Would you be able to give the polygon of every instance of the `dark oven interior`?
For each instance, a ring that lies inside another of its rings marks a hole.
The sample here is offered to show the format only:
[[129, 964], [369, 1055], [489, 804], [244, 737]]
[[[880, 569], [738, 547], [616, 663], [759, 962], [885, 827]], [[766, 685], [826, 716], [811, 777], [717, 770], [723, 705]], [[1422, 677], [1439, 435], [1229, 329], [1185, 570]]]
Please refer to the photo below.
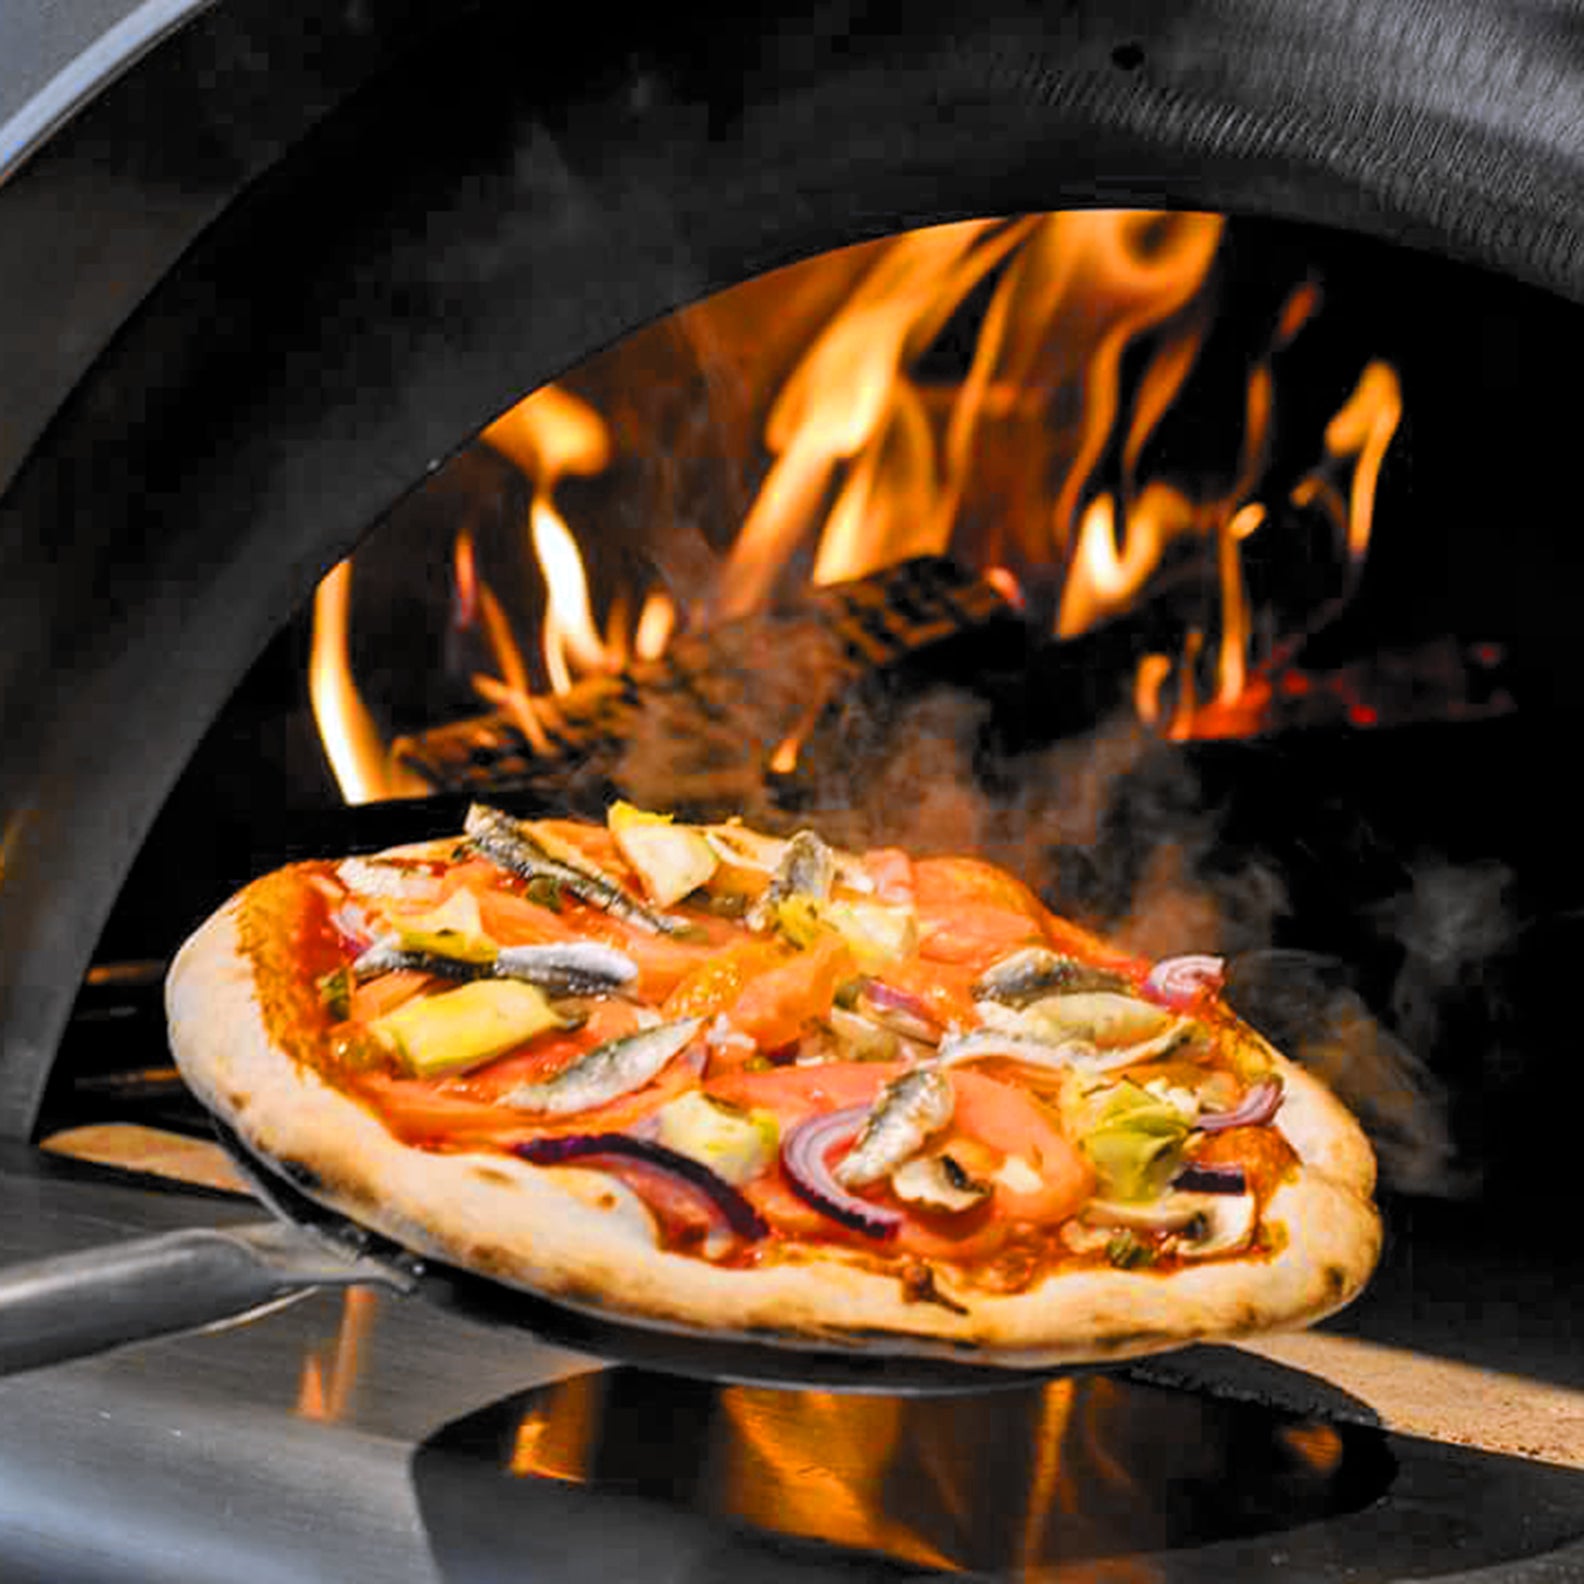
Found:
[[[619, 40], [589, 17], [549, 49], [541, 23], [486, 4], [435, 19], [393, 3], [319, 17], [239, 3], [204, 12], [103, 93], [0, 187], [0, 322], [15, 349], [1, 475], [0, 1130], [21, 1150], [102, 1121], [199, 1131], [165, 1056], [158, 981], [179, 939], [235, 885], [284, 859], [452, 831], [469, 796], [597, 814], [608, 796], [986, 854], [1023, 871], [1057, 907], [1152, 952], [1224, 952], [1236, 1003], [1354, 1104], [1380, 1150], [1391, 1243], [1375, 1287], [1327, 1330], [1379, 1372], [1400, 1356], [1428, 1367], [1426, 1398], [1371, 1404], [1368, 1368], [1278, 1391], [1246, 1361], [936, 1402], [770, 1391], [616, 1371], [507, 1391], [423, 1438], [411, 1458], [429, 1541], [470, 1577], [535, 1514], [597, 1555], [612, 1502], [781, 1536], [753, 1567], [984, 1569], [998, 1575], [1195, 1577], [1214, 1563], [1331, 1578], [1522, 1566], [1571, 1542], [1583, 1448], [1553, 1424], [1575, 1401], [1566, 1166], [1583, 1091], [1568, 1029], [1584, 884], [1562, 751], [1576, 724], [1568, 379], [1581, 351], [1579, 236], [1576, 19], [1413, 5], [1290, 8], [1192, 2], [908, 14], [848, 5], [757, 18], [655, 17]], [[788, 442], [769, 414], [800, 376], [805, 410], [842, 382], [808, 353], [886, 269], [928, 289], [852, 349], [896, 335], [885, 419], [862, 463], [831, 441], [795, 515], [743, 553]], [[552, 510], [578, 547], [596, 630], [580, 644], [525, 526]], [[1037, 288], [1087, 246], [1112, 259], [1040, 316]], [[1553, 1393], [1486, 1436], [1478, 1397], [1534, 1387]], [[351, 762], [321, 718], [339, 697], [373, 747]], [[1145, 571], [1116, 586], [1157, 507], [1172, 526]], [[984, 1442], [1006, 1460], [996, 1481], [930, 1449]], [[873, 487], [841, 508], [870, 538], [826, 523], [843, 485], [867, 467]], [[1024, 297], [992, 371], [984, 363], [1018, 268]], [[1469, 1481], [1500, 1520], [1479, 1533], [1456, 1517]]]

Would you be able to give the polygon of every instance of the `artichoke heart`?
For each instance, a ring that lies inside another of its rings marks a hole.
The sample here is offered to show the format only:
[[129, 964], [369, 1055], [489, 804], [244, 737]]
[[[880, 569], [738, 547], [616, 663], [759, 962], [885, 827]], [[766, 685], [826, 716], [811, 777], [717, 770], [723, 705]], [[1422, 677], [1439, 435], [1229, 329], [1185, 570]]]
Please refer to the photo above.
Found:
[[400, 949], [406, 952], [427, 954], [463, 962], [488, 963], [494, 960], [500, 948], [484, 929], [477, 899], [470, 890], [460, 889], [441, 905], [420, 914], [392, 916], [391, 921]]
[[538, 988], [518, 980], [479, 979], [451, 991], [406, 1002], [369, 1023], [369, 1033], [396, 1056], [413, 1076], [433, 1077], [479, 1065], [548, 1030], [567, 1025]]
[[1138, 998], [1111, 991], [1102, 990], [1045, 996], [1023, 1007], [1019, 1016], [1031, 1031], [1055, 1044], [1070, 1040], [1083, 1040], [1103, 1050], [1135, 1045], [1166, 1033], [1179, 1020], [1174, 1013]]
[[649, 900], [657, 907], [667, 908], [707, 883], [719, 867], [719, 858], [701, 832], [692, 826], [674, 824], [671, 817], [642, 810], [624, 801], [617, 801], [608, 809], [607, 822], [619, 850], [638, 875]]
[[734, 1186], [740, 1186], [765, 1171], [775, 1161], [779, 1147], [779, 1125], [774, 1113], [760, 1109], [742, 1109], [691, 1090], [657, 1110], [659, 1144], [702, 1163]]
[[1154, 1198], [1166, 1188], [1180, 1163], [1182, 1148], [1190, 1129], [1189, 1121], [1178, 1108], [1126, 1079], [1105, 1095], [1079, 1143], [1095, 1168], [1101, 1197], [1127, 1202]]

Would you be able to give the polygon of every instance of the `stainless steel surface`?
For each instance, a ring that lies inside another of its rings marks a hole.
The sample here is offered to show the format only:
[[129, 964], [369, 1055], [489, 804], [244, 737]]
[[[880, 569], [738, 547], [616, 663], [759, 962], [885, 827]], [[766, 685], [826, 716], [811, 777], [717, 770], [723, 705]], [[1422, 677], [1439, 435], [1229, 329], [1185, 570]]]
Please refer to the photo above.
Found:
[[106, 0], [66, 5], [24, 0], [0, 11], [0, 182], [75, 111], [196, 10], [213, 0]]
[[[12, 1581], [147, 1580], [151, 1584], [242, 1584], [252, 1580], [425, 1581], [440, 1579], [425, 1541], [408, 1470], [414, 1446], [452, 1420], [527, 1387], [595, 1367], [592, 1361], [401, 1299], [363, 1294], [352, 1348], [344, 1296], [325, 1293], [230, 1329], [154, 1342], [88, 1360], [0, 1380], [0, 1577]], [[18, 1260], [91, 1247], [119, 1235], [255, 1222], [257, 1208], [207, 1195], [151, 1192], [78, 1173], [34, 1169], [22, 1151], [0, 1159], [0, 1259]]]
[[[1031, 1563], [1053, 1584], [1102, 1576], [1184, 1584], [1228, 1578], [1345, 1581], [1492, 1576], [1511, 1584], [1584, 1578], [1584, 1478], [1576, 1471], [1382, 1434], [1318, 1391], [1302, 1417], [1104, 1377], [1047, 1382], [1012, 1392], [924, 1400], [740, 1388], [621, 1370], [427, 1303], [364, 1292], [316, 1296], [225, 1330], [187, 1335], [0, 1379], [0, 1576], [10, 1584], [236, 1584], [322, 1580], [343, 1584], [480, 1584], [486, 1580], [710, 1581], [914, 1578], [966, 1566], [982, 1578], [1024, 1578]], [[257, 1211], [217, 1195], [129, 1187], [104, 1174], [0, 1146], [0, 1261], [86, 1248], [123, 1234], [249, 1223]], [[1230, 1484], [1222, 1495], [1211, 1445], [1223, 1447]], [[836, 1536], [843, 1549], [811, 1548], [813, 1534]], [[1561, 1343], [1568, 1319], [1558, 1314], [1548, 1329]], [[1443, 1279], [1420, 1271], [1427, 1292]]]
[[31, 1261], [0, 1269], [0, 1374], [88, 1355], [131, 1342], [233, 1319], [311, 1288], [372, 1284], [405, 1292], [414, 1284], [394, 1267], [371, 1259], [351, 1259], [318, 1248], [301, 1233], [273, 1221], [230, 1229], [193, 1228]]

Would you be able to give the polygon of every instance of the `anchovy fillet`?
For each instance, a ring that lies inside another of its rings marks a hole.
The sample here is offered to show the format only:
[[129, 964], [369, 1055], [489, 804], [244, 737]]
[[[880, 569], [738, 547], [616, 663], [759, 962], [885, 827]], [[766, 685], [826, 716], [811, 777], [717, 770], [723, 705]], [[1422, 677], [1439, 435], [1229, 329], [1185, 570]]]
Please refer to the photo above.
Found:
[[863, 1125], [853, 1149], [834, 1168], [834, 1176], [843, 1187], [858, 1188], [878, 1181], [920, 1149], [926, 1140], [949, 1123], [955, 1107], [955, 1091], [949, 1079], [932, 1065], [913, 1068], [885, 1085]]
[[495, 976], [525, 980], [553, 994], [584, 995], [607, 993], [629, 986], [638, 976], [638, 965], [624, 953], [601, 943], [580, 941], [542, 945], [501, 947], [493, 966]]
[[769, 884], [750, 912], [748, 923], [752, 929], [761, 930], [773, 924], [776, 905], [792, 896], [807, 896], [820, 903], [829, 899], [836, 875], [836, 861], [834, 853], [818, 835], [808, 830], [800, 830], [788, 840]]
[[703, 1020], [695, 1018], [662, 1025], [610, 1040], [583, 1055], [570, 1066], [548, 1081], [518, 1085], [501, 1097], [503, 1104], [549, 1116], [569, 1115], [592, 1108], [643, 1087], [692, 1042]]
[[637, 977], [638, 967], [628, 955], [600, 943], [582, 941], [545, 945], [504, 947], [489, 961], [454, 957], [432, 951], [403, 948], [395, 935], [378, 939], [351, 963], [352, 976], [358, 984], [389, 971], [414, 971], [462, 982], [491, 977], [514, 979], [529, 983], [556, 997], [607, 994], [624, 988]]
[[980, 976], [971, 989], [975, 998], [1018, 1008], [1051, 993], [1069, 993], [1098, 990], [1120, 990], [1128, 984], [1122, 976], [1038, 946], [1021, 949], [995, 963]]
[[594, 868], [549, 855], [511, 815], [487, 805], [473, 804], [465, 816], [464, 833], [474, 849], [487, 859], [521, 878], [549, 881], [594, 906], [653, 934], [671, 935], [690, 933], [693, 927], [687, 921], [656, 912]]
[[387, 972], [414, 971], [458, 981], [468, 981], [494, 976], [493, 962], [449, 957], [438, 953], [403, 948], [396, 935], [380, 937], [355, 958], [350, 967], [354, 981], [360, 983]]

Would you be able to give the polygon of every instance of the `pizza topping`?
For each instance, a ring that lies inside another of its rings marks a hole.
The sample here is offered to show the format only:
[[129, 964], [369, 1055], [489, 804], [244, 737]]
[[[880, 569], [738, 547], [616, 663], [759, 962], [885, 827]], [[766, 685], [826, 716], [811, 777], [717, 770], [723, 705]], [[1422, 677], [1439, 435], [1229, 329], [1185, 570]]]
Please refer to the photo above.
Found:
[[1112, 991], [1085, 991], [1040, 997], [1016, 1011], [1008, 1011], [991, 1002], [981, 1006], [982, 1015], [992, 1008], [986, 1019], [1001, 1027], [1013, 1026], [1054, 1045], [1077, 1039], [1103, 1050], [1130, 1048], [1179, 1030], [1185, 1021], [1150, 1003]]
[[931, 1065], [912, 1069], [886, 1083], [866, 1116], [855, 1147], [835, 1169], [835, 1178], [844, 1188], [859, 1188], [880, 1181], [921, 1148], [927, 1139], [951, 1122], [957, 1095], [948, 1077]]
[[350, 970], [344, 965], [318, 978], [315, 982], [322, 1004], [331, 1017], [338, 1021], [345, 1020], [350, 1014], [353, 983]]
[[516, 1085], [500, 1097], [502, 1103], [513, 1108], [554, 1116], [564, 1116], [586, 1111], [643, 1087], [692, 1043], [702, 1024], [696, 1017], [648, 1028], [610, 1039], [581, 1055], [552, 1079]]
[[719, 859], [701, 833], [692, 827], [673, 824], [671, 816], [647, 812], [619, 799], [609, 807], [606, 820], [622, 855], [637, 873], [650, 902], [660, 908], [668, 908], [708, 882], [719, 866]]
[[835, 881], [836, 867], [833, 851], [812, 831], [800, 830], [787, 842], [764, 893], [749, 911], [747, 923], [759, 932], [780, 927], [781, 907], [796, 897], [822, 903], [829, 899]]
[[869, 978], [861, 985], [858, 996], [858, 1005], [870, 1020], [907, 1039], [933, 1047], [939, 1042], [942, 1030], [940, 1023], [927, 1003], [911, 991], [891, 984], [880, 978]]
[[655, 1115], [656, 1139], [669, 1149], [704, 1163], [731, 1184], [740, 1185], [762, 1174], [775, 1161], [779, 1146], [780, 1127], [773, 1113], [759, 1108], [746, 1110], [695, 1090], [680, 1096], [661, 1107]]
[[1240, 1104], [1232, 1110], [1223, 1112], [1202, 1113], [1197, 1120], [1197, 1125], [1202, 1131], [1211, 1132], [1246, 1126], [1258, 1126], [1270, 1122], [1277, 1113], [1283, 1098], [1283, 1085], [1280, 1077], [1272, 1076], [1261, 1080], [1252, 1086]]
[[1096, 1056], [1094, 1048], [1081, 1042], [1054, 1043], [1023, 1032], [986, 1028], [944, 1038], [939, 1045], [938, 1065], [948, 1067], [978, 1060], [1001, 1058], [1013, 1060], [1029, 1066], [1067, 1069], [1077, 1061]]
[[481, 979], [438, 995], [410, 999], [368, 1023], [367, 1034], [393, 1054], [413, 1076], [432, 1077], [476, 1066], [549, 1029], [566, 1026], [566, 1021], [535, 987], [510, 980]]
[[898, 1060], [904, 1053], [903, 1039], [898, 1032], [857, 1013], [834, 1005], [826, 1016], [825, 1022], [831, 1033], [836, 1059], [865, 1062]]
[[1042, 947], [1025, 947], [996, 962], [973, 983], [972, 990], [975, 999], [1020, 1008], [1053, 992], [1064, 994], [1091, 991], [1114, 991], [1126, 989], [1129, 981], [1109, 969], [1098, 968]]
[[852, 1194], [837, 1181], [828, 1164], [829, 1154], [858, 1135], [870, 1112], [867, 1106], [850, 1106], [829, 1113], [811, 1115], [791, 1129], [783, 1138], [781, 1158], [788, 1183], [804, 1202], [847, 1227], [874, 1239], [894, 1238], [904, 1219], [902, 1213]]
[[1175, 1174], [1191, 1126], [1180, 1110], [1126, 1079], [1092, 1103], [1093, 1120], [1081, 1138], [1081, 1148], [1093, 1163], [1104, 1198], [1133, 1202], [1155, 1198]]
[[952, 1155], [944, 1153], [915, 1156], [896, 1169], [891, 1176], [891, 1187], [900, 1199], [927, 1209], [949, 1213], [958, 1213], [973, 1208], [985, 1200], [992, 1191], [991, 1184], [971, 1176]]
[[[540, 826], [530, 835], [528, 828], [501, 810], [475, 803], [469, 807], [464, 824], [465, 835], [479, 853], [509, 872], [531, 882], [545, 882], [643, 930], [663, 935], [688, 934], [694, 927], [683, 920], [657, 913]], [[554, 855], [546, 849], [546, 836], [558, 849]]]
[[782, 936], [797, 947], [807, 947], [823, 933], [835, 932], [847, 943], [860, 970], [872, 973], [911, 954], [917, 945], [917, 920], [911, 908], [866, 899], [821, 901], [811, 896], [797, 895], [784, 898], [770, 910], [771, 921]]
[[1225, 958], [1202, 954], [1192, 954], [1163, 959], [1157, 963], [1142, 985], [1143, 993], [1169, 1007], [1187, 1009], [1202, 1001], [1206, 996], [1219, 992], [1225, 980]]
[[580, 1161], [591, 1165], [612, 1164], [659, 1169], [672, 1184], [680, 1184], [719, 1217], [736, 1237], [752, 1241], [766, 1236], [769, 1228], [752, 1204], [730, 1183], [705, 1164], [664, 1144], [620, 1133], [547, 1136], [518, 1142], [512, 1152], [533, 1165], [556, 1165]]
[[437, 907], [415, 915], [394, 914], [391, 918], [396, 946], [403, 952], [462, 962], [487, 964], [493, 961], [499, 946], [484, 930], [477, 897], [470, 890], [457, 890]]
[[638, 966], [630, 956], [612, 947], [594, 941], [573, 941], [564, 943], [501, 947], [494, 962], [494, 972], [499, 976], [533, 983], [552, 995], [581, 996], [607, 994], [627, 988], [638, 977]]
[[1247, 1173], [1240, 1165], [1204, 1165], [1189, 1163], [1178, 1172], [1172, 1183], [1173, 1188], [1200, 1193], [1242, 1194], [1248, 1191]]
[[1208, 1196], [1204, 1201], [1201, 1220], [1170, 1242], [1170, 1251], [1182, 1259], [1203, 1259], [1240, 1251], [1252, 1241], [1257, 1219], [1257, 1204], [1253, 1194]]
[[[1046, 998], [1019, 1012], [988, 1001], [977, 1005], [986, 1024], [982, 1050], [964, 1042], [963, 1049], [977, 1055], [997, 1054], [991, 1047], [996, 1037], [1010, 1042], [1007, 1054], [1024, 1051], [1018, 1058], [1036, 1065], [1069, 1065], [1095, 1076], [1154, 1061], [1171, 1053], [1195, 1035], [1199, 1026], [1190, 1019], [1159, 1015], [1148, 1022], [1129, 1013], [1114, 1015], [1110, 1007], [1097, 1012], [1091, 1004], [1103, 997], [1108, 1002], [1129, 1002], [1131, 998], [1099, 992]], [[1136, 1030], [1152, 1026], [1160, 1032], [1128, 1044], [1118, 1039], [1130, 1027]], [[1087, 1003], [1079, 1008], [1061, 1008], [1060, 1002]], [[956, 1060], [971, 1059], [961, 1053]]]
[[418, 865], [377, 858], [351, 857], [336, 865], [335, 876], [347, 890], [360, 895], [419, 903], [431, 903], [439, 900], [441, 882], [430, 870]]

